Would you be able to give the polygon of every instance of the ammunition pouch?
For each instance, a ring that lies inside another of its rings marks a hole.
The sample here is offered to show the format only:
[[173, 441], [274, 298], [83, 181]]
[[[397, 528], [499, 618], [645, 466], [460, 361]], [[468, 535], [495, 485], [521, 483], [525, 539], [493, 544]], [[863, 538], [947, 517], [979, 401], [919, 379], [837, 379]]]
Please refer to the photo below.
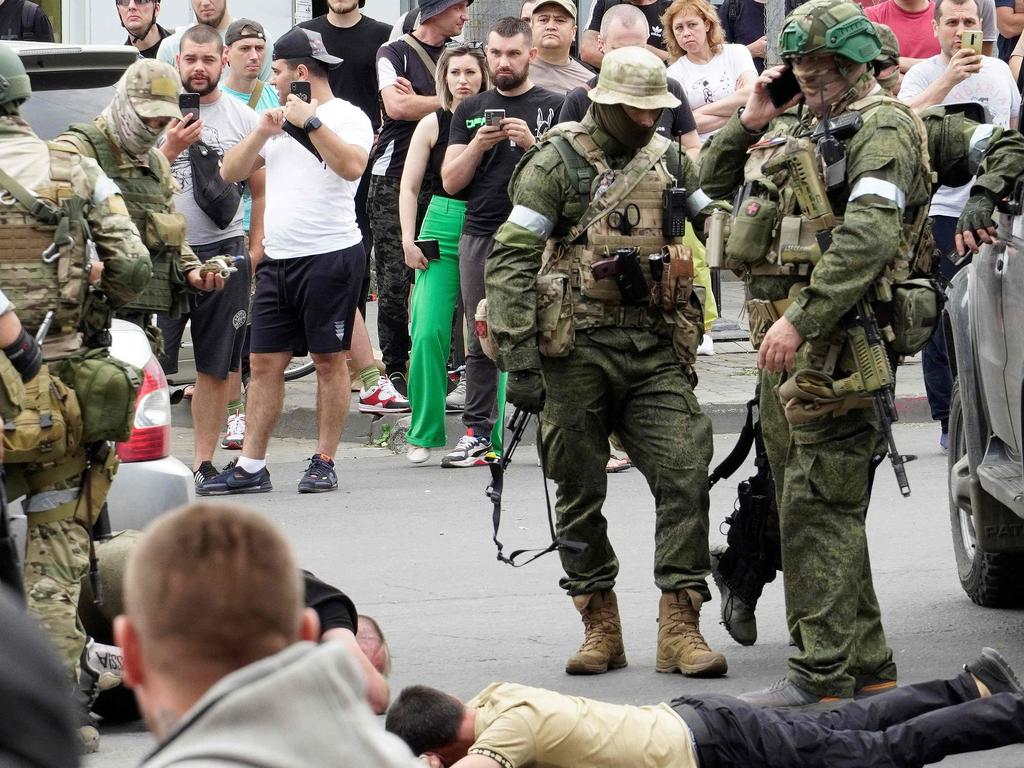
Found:
[[67, 454], [74, 452], [81, 443], [83, 425], [82, 414], [77, 396], [61, 379], [50, 373], [50, 366], [44, 364], [35, 377], [25, 384], [20, 413], [4, 423], [4, 462], [14, 464], [60, 462]]
[[937, 327], [945, 300], [945, 296], [932, 279], [920, 278], [898, 283], [893, 286], [892, 319], [892, 327], [894, 335], [893, 350], [900, 355], [914, 355], [925, 346]]
[[129, 304], [126, 309], [177, 317], [188, 312], [188, 298], [187, 283], [179, 265], [181, 250], [185, 243], [186, 224], [183, 215], [145, 211], [144, 224], [141, 228], [144, 243], [150, 252], [152, 265], [151, 277], [143, 293]]
[[538, 345], [541, 354], [548, 357], [564, 357], [571, 353], [575, 346], [575, 325], [573, 311], [572, 291], [568, 274], [561, 272], [549, 272], [538, 276], [536, 281]]
[[773, 323], [782, 317], [788, 307], [794, 302], [788, 298], [776, 301], [755, 299], [750, 299], [745, 302], [745, 308], [747, 315], [752, 345], [756, 350], [760, 345], [766, 333]]
[[89, 443], [100, 441], [123, 441], [128, 439], [134, 420], [136, 396], [141, 385], [142, 375], [139, 369], [110, 356], [108, 349], [96, 349], [62, 361], [60, 365], [60, 376], [64, 383], [73, 388], [81, 408], [82, 420], [82, 442]]

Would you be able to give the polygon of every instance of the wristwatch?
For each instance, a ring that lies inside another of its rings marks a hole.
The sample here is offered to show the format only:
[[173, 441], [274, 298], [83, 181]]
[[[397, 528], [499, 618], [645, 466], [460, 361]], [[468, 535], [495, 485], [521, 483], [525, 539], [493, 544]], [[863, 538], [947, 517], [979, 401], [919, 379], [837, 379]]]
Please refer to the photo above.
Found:
[[307, 134], [320, 128], [322, 124], [321, 120], [316, 115], [312, 115], [303, 125], [303, 129]]

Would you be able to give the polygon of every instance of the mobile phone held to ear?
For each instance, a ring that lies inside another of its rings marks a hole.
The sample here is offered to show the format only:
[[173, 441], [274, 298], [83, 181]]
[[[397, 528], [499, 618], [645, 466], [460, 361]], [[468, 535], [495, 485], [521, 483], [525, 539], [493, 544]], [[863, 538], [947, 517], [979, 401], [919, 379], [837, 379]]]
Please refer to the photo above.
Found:
[[435, 239], [421, 239], [414, 240], [414, 244], [420, 249], [427, 261], [434, 261], [440, 259], [439, 245], [439, 241]]
[[773, 104], [777, 108], [781, 108], [790, 102], [792, 98], [800, 93], [800, 87], [791, 67], [787, 67], [783, 72], [781, 76], [771, 81], [766, 87], [769, 96]]
[[311, 103], [311, 84], [307, 81], [293, 81], [290, 85], [290, 93], [295, 94], [298, 98], [307, 103]]
[[199, 119], [200, 107], [200, 94], [185, 92], [179, 95], [178, 99], [179, 107], [182, 113], [183, 121], [187, 115], [192, 114], [191, 124]]
[[978, 55], [982, 55], [983, 37], [981, 30], [964, 30], [961, 34], [961, 48], [972, 50]]

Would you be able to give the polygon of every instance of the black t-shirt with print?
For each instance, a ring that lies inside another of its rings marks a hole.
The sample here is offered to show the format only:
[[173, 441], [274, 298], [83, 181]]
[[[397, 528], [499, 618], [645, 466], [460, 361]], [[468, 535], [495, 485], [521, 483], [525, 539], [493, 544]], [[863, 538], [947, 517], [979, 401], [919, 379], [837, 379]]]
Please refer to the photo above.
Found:
[[[378, 87], [382, 89], [394, 84], [396, 77], [403, 77], [409, 80], [415, 93], [419, 95], [436, 95], [434, 73], [429, 71], [418, 53], [403, 38], [380, 47], [377, 56]], [[412, 135], [418, 121], [395, 120], [384, 112], [378, 141], [371, 161], [374, 174], [400, 179]], [[436, 63], [445, 46], [432, 46], [419, 42], [432, 61]]]
[[[666, 48], [663, 38], [663, 32], [661, 18], [671, 3], [671, 0], [655, 0], [651, 4], [635, 6], [645, 15], [650, 28], [650, 35], [647, 43], [664, 51]], [[594, 0], [587, 29], [600, 33], [601, 22], [605, 11], [617, 4], [621, 4], [622, 0]]]
[[334, 95], [357, 106], [369, 117], [375, 131], [379, 128], [381, 120], [378, 99], [376, 60], [378, 50], [389, 38], [392, 26], [363, 15], [356, 24], [349, 28], [336, 27], [323, 15], [300, 24], [300, 26], [320, 33], [326, 50], [331, 54], [343, 59], [343, 63], [329, 71], [329, 82]]
[[[664, 109], [656, 130], [658, 134], [667, 138], [674, 138], [696, 129], [696, 124], [680, 83], [669, 76], [667, 84], [669, 91], [681, 101], [680, 105], [672, 109]], [[572, 90], [567, 94], [559, 116], [559, 122], [580, 121], [592, 103], [587, 95], [588, 90], [596, 85], [599, 78], [595, 77], [588, 84], [587, 88], [579, 87]]]
[[[475, 236], [491, 236], [507, 218], [512, 208], [507, 186], [513, 171], [525, 152], [518, 146], [512, 146], [510, 141], [503, 140], [485, 153], [468, 188], [467, 212], [463, 232]], [[503, 96], [494, 88], [463, 101], [456, 109], [452, 119], [449, 145], [468, 145], [479, 127], [484, 126], [484, 111], [490, 109], [504, 109], [506, 118], [519, 118], [525, 120], [537, 139], [556, 123], [563, 100], [563, 96], [534, 85], [529, 91], [514, 97]]]

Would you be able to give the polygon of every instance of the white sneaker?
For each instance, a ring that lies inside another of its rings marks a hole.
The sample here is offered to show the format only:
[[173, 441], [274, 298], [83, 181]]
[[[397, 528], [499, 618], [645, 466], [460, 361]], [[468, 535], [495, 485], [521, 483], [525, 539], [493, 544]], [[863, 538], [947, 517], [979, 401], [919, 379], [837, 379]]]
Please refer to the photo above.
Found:
[[363, 413], [407, 413], [411, 410], [407, 399], [398, 392], [389, 378], [381, 375], [378, 380], [377, 384], [369, 389], [360, 389], [358, 410]]
[[462, 436], [454, 449], [442, 458], [441, 466], [446, 468], [482, 466], [489, 463], [487, 456], [492, 450], [491, 441], [487, 438], [474, 436], [470, 428], [466, 435]]
[[699, 356], [712, 356], [715, 354], [714, 349], [714, 343], [710, 333], [705, 332], [702, 341], [698, 347], [696, 354]]
[[429, 460], [431, 453], [429, 448], [407, 444], [407, 460], [413, 464], [422, 464]]
[[460, 376], [459, 382], [453, 391], [446, 396], [446, 411], [463, 411], [465, 407], [466, 393], [466, 373], [463, 371]]
[[92, 638], [88, 638], [86, 648], [85, 659], [90, 671], [96, 678], [96, 686], [99, 691], [109, 690], [120, 685], [122, 681], [123, 655], [120, 647], [97, 643]]
[[226, 433], [221, 442], [221, 448], [229, 450], [241, 450], [243, 446], [246, 424], [244, 413], [236, 413], [228, 417], [226, 429]]

